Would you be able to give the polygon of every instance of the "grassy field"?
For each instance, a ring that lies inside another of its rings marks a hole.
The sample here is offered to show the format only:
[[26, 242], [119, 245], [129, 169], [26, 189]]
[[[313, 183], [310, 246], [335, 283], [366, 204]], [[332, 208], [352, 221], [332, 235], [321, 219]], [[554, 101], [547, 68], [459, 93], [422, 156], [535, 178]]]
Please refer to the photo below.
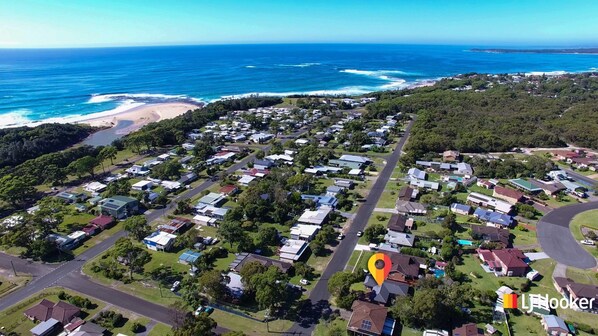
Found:
[[591, 270], [583, 270], [575, 268], [568, 267], [566, 272], [566, 276], [574, 281], [574, 282], [594, 285], [598, 286], [598, 278], [595, 271]]
[[87, 240], [81, 245], [72, 251], [75, 256], [79, 255], [90, 248], [100, 243], [123, 229], [121, 221], [108, 230], [102, 231], [99, 235], [94, 236]]
[[218, 324], [220, 326], [232, 330], [238, 330], [243, 331], [246, 335], [250, 336], [273, 335], [279, 335], [287, 330], [292, 326], [293, 322], [285, 320], [277, 320], [269, 322], [269, 327], [264, 323], [219, 310], [215, 310], [211, 316]]
[[[591, 210], [579, 214], [574, 217], [570, 224], [570, 229], [575, 239], [579, 241], [585, 239], [582, 233], [582, 227], [589, 228], [598, 231], [598, 210]], [[582, 245], [586, 250], [596, 257], [598, 257], [598, 248], [595, 246], [590, 246]]]
[[1, 297], [19, 288], [24, 285], [31, 280], [31, 276], [27, 275], [20, 275], [16, 277], [11, 275], [3, 276], [0, 275], [0, 297]]
[[164, 336], [169, 335], [172, 330], [172, 327], [161, 323], [158, 323], [151, 329], [148, 335], [149, 336]]
[[[312, 336], [328, 336], [331, 330], [338, 328], [345, 330], [347, 326], [347, 321], [341, 318], [337, 318], [329, 322], [319, 323], [312, 334]], [[345, 334], [342, 335], [346, 335], [346, 332]]]
[[[46, 299], [56, 303], [59, 302], [58, 293], [62, 290], [71, 295], [81, 295], [75, 292], [56, 287], [46, 289], [39, 293], [26, 299], [19, 303], [1, 312], [0, 313], [0, 327], [2, 328], [2, 332], [13, 332], [22, 335], [26, 335], [30, 334], [29, 330], [35, 326], [36, 324], [23, 315], [23, 311], [39, 303], [42, 299]], [[91, 317], [105, 307], [104, 302], [89, 298], [94, 304], [94, 308], [89, 310], [82, 310], [82, 318]]]

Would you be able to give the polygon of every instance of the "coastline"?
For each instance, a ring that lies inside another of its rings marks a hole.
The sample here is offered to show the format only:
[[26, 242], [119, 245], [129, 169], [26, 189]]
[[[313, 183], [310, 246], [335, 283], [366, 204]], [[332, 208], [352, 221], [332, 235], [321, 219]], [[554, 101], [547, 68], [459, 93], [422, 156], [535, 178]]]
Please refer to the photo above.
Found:
[[121, 135], [125, 135], [135, 131], [152, 122], [156, 122], [161, 120], [170, 119], [185, 113], [185, 112], [199, 108], [203, 105], [199, 104], [180, 103], [158, 103], [154, 104], [146, 104], [140, 105], [119, 113], [97, 117], [92, 117], [88, 119], [79, 120], [75, 123], [84, 124], [88, 124], [95, 127], [107, 127], [111, 128], [115, 126], [121, 121], [129, 121], [133, 124], [118, 130], [116, 134]]

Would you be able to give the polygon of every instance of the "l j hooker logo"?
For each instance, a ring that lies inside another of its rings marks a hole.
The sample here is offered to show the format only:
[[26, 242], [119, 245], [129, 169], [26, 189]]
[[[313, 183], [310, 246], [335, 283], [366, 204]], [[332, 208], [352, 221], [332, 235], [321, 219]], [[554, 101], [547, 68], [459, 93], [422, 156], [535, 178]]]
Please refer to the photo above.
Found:
[[550, 298], [547, 293], [546, 295], [538, 294], [525, 294], [521, 295], [520, 307], [517, 302], [518, 294], [503, 294], [503, 307], [506, 309], [515, 309], [519, 308], [524, 311], [530, 313], [535, 309], [573, 309], [590, 310], [594, 308], [594, 303], [595, 299], [581, 298]]

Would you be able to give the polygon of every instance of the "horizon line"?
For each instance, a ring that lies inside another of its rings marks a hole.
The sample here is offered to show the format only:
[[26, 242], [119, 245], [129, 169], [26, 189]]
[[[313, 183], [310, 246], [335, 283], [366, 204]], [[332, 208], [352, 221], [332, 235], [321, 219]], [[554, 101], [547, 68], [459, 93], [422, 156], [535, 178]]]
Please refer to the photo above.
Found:
[[178, 43], [126, 45], [91, 45], [69, 46], [4, 46], [0, 45], [0, 50], [41, 50], [64, 49], [102, 49], [135, 48], [183, 47], [218, 46], [243, 46], [276, 45], [402, 45], [407, 46], [411, 45], [424, 46], [487, 47], [499, 47], [507, 49], [512, 48], [516, 49], [527, 48], [540, 48], [557, 49], [561, 48], [572, 49], [583, 49], [598, 48], [597, 43], [580, 45], [578, 44], [565, 44], [552, 45], [529, 43], [530, 44], [515, 43], [498, 43], [494, 44], [482, 43], [439, 43], [424, 42], [420, 43], [416, 42], [343, 42], [339, 41], [333, 42], [322, 41], [302, 42], [263, 42], [237, 42], [189, 43]]

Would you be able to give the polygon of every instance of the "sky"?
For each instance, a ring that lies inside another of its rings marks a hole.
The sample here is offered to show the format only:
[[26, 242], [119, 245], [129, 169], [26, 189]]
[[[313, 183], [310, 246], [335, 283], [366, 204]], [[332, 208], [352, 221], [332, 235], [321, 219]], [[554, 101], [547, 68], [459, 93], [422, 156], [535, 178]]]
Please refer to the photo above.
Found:
[[7, 0], [0, 2], [0, 47], [7, 48], [125, 46], [154, 45], [260, 43], [412, 43], [430, 44], [564, 46], [598, 46], [598, 0], [482, 0], [213, 0]]

